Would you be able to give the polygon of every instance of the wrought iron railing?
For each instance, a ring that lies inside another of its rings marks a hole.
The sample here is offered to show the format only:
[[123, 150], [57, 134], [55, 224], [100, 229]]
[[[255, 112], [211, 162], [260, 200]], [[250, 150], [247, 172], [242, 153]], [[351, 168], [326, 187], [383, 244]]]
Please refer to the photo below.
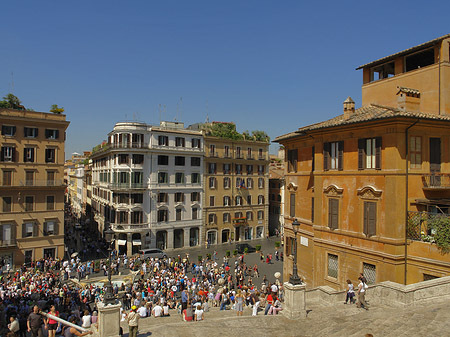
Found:
[[64, 185], [64, 181], [61, 179], [57, 179], [55, 180], [21, 180], [19, 183], [20, 186], [35, 186], [39, 187], [50, 186], [62, 186]]
[[428, 174], [422, 175], [422, 180], [424, 189], [425, 188], [434, 188], [439, 189], [446, 188], [450, 188], [450, 174], [434, 173], [436, 174]]
[[110, 183], [109, 186], [110, 189], [143, 189], [147, 187], [147, 185], [143, 183]]
[[450, 218], [450, 215], [446, 214], [439, 213], [419, 212], [414, 212], [410, 211], [412, 212], [408, 212], [407, 235], [408, 239], [412, 240], [428, 242], [434, 242], [434, 236], [436, 233], [436, 228], [435, 223], [444, 218]]

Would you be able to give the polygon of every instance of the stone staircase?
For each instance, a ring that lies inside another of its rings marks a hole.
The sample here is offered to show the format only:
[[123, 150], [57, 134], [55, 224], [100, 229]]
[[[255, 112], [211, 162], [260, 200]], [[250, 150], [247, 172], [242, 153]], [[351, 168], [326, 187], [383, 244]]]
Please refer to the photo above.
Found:
[[[166, 337], [179, 336], [187, 337], [202, 336], [231, 336], [254, 337], [269, 336], [275, 337], [290, 336], [363, 336], [367, 333], [371, 333], [375, 336], [391, 337], [404, 336], [450, 336], [450, 308], [445, 300], [411, 306], [399, 307], [384, 305], [373, 305], [368, 311], [358, 308], [354, 305], [340, 303], [332, 305], [323, 305], [316, 303], [308, 306], [308, 315], [305, 319], [290, 320], [281, 315], [273, 316], [264, 316], [263, 312], [259, 312], [257, 317], [252, 317], [250, 308], [244, 308], [244, 316], [238, 318], [234, 310], [220, 311], [216, 308], [211, 308], [210, 312], [205, 313], [205, 321], [197, 322], [182, 322], [180, 315], [174, 314], [170, 317], [158, 318], [147, 318], [140, 320], [139, 336], [162, 336]], [[126, 324], [122, 324], [126, 337], [128, 329]]]

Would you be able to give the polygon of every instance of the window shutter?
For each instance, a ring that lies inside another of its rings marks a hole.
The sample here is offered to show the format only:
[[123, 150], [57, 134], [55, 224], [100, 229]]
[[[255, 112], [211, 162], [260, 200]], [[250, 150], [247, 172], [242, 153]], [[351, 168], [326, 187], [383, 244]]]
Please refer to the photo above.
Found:
[[358, 139], [358, 169], [363, 171], [364, 167], [365, 147], [366, 140], [364, 139]]
[[339, 201], [336, 199], [329, 199], [329, 227], [332, 229], [337, 229], [338, 227], [338, 209]]
[[39, 129], [37, 127], [35, 130], [35, 136], [37, 139], [38, 135], [39, 131], [38, 133]]
[[13, 126], [12, 129], [12, 134], [15, 135], [16, 133], [16, 126]]
[[368, 211], [369, 207], [368, 206], [369, 202], [364, 202], [364, 215], [363, 232], [364, 234], [368, 235], [368, 226], [369, 228], [368, 221], [369, 223], [368, 218], [369, 218], [368, 213], [369, 213]]
[[325, 171], [329, 169], [329, 165], [330, 157], [329, 152], [330, 154], [330, 143], [324, 143], [323, 158], [324, 161], [323, 166], [323, 170]]
[[35, 149], [33, 148], [31, 152], [31, 162], [34, 162]]
[[381, 137], [377, 137], [375, 141], [376, 143], [376, 156], [375, 161], [376, 165], [376, 169], [380, 170], [381, 168], [381, 153], [382, 139]]
[[12, 148], [12, 161], [15, 162], [16, 162], [18, 154], [15, 148]]
[[38, 236], [38, 225], [37, 223], [33, 223], [33, 236], [36, 237]]
[[343, 159], [344, 145], [344, 141], [340, 141], [339, 143], [338, 141], [338, 170], [343, 170]]
[[26, 225], [24, 222], [22, 225], [22, 238], [25, 238], [26, 236]]
[[313, 146], [312, 149], [312, 171], [316, 170], [315, 169], [315, 146]]
[[5, 149], [3, 146], [1, 149], [0, 160], [3, 161], [4, 161], [4, 155]]
[[298, 149], [295, 149], [293, 152], [293, 167], [294, 165], [293, 170], [295, 172], [297, 172], [297, 168], [298, 156]]
[[55, 130], [55, 139], [59, 139], [59, 130]]
[[373, 236], [376, 235], [376, 202], [369, 202], [368, 213], [368, 234], [369, 236]]
[[[3, 227], [4, 226], [0, 225], [0, 241], [3, 241]], [[13, 235], [11, 235], [11, 238], [13, 238]], [[13, 227], [12, 225], [11, 227]]]
[[23, 158], [23, 162], [27, 162], [26, 153], [25, 149], [24, 148]]
[[290, 196], [290, 215], [291, 217], [295, 217], [295, 211], [296, 195], [293, 193], [291, 193]]

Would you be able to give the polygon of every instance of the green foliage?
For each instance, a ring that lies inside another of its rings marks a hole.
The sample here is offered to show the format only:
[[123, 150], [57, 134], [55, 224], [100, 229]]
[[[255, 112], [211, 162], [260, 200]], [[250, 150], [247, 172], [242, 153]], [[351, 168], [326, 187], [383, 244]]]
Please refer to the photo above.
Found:
[[231, 253], [230, 250], [227, 250], [226, 252], [226, 256], [229, 257], [230, 257]]
[[94, 268], [95, 270], [99, 270], [100, 268], [100, 261], [98, 260], [96, 260], [94, 264]]
[[211, 259], [211, 254], [209, 253], [207, 253], [207, 259], [211, 260], [209, 259]]
[[256, 131], [252, 131], [252, 137], [257, 141], [261, 141], [268, 142], [270, 141], [270, 137], [267, 134], [267, 133], [261, 130], [254, 130]]
[[232, 123], [216, 123], [212, 124], [209, 130], [209, 134], [212, 136], [217, 137], [231, 139], [235, 140], [239, 140], [244, 139], [242, 135], [236, 131], [236, 125]]
[[278, 248], [280, 247], [280, 242], [278, 241], [275, 242], [275, 247]]
[[247, 140], [251, 140], [252, 138], [252, 136], [251, 136], [249, 131], [247, 130], [246, 129], [243, 133], [244, 139]]
[[263, 247], [261, 245], [257, 245], [255, 246], [256, 250], [257, 251], [261, 251], [261, 247]]
[[428, 227], [431, 230], [434, 241], [442, 254], [448, 254], [450, 251], [450, 218], [447, 216], [438, 216], [429, 220]]
[[244, 249], [244, 253], [248, 253], [248, 247], [245, 247]]
[[57, 104], [53, 104], [52, 106], [51, 104], [51, 107], [49, 111], [54, 113], [56, 114], [60, 114], [64, 112], [64, 108], [62, 107], [58, 107], [58, 105]]
[[198, 255], [198, 261], [201, 262], [202, 260], [202, 255]]
[[237, 249], [233, 250], [233, 254], [235, 257], [238, 253], [238, 252]]
[[14, 95], [11, 93], [10, 93], [3, 97], [3, 101], [0, 101], [0, 106], [1, 108], [14, 109], [25, 110], [25, 109], [21, 103], [21, 102], [18, 97]]

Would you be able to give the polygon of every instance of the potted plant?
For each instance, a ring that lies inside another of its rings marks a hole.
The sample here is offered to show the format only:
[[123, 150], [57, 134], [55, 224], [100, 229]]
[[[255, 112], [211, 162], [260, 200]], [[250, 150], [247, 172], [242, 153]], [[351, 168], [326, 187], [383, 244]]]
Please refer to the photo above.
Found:
[[236, 248], [234, 251], [233, 249], [233, 255], [236, 256], [237, 256], [238, 252]]
[[280, 243], [281, 242], [277, 241], [275, 243], [275, 247], [277, 250], [280, 246]]
[[230, 250], [227, 250], [226, 253], [226, 257], [230, 257], [231, 255], [231, 254]]
[[244, 254], [247, 255], [248, 253], [248, 247], [245, 247], [244, 250]]
[[202, 255], [198, 255], [198, 261], [201, 262], [202, 260]]
[[256, 245], [255, 247], [257, 252], [260, 252], [261, 251], [261, 247], [263, 246], [259, 245]]

